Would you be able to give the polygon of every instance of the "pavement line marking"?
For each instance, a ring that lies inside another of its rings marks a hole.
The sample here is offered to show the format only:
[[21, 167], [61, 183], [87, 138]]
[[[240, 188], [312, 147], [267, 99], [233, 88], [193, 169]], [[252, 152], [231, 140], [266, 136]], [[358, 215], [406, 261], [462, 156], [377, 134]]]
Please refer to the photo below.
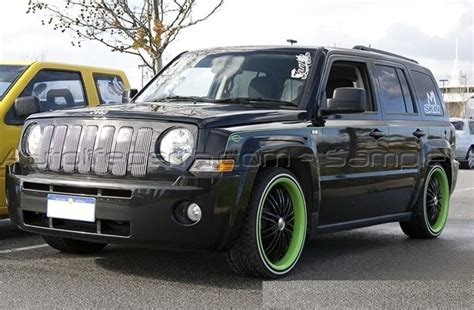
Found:
[[1, 249], [0, 254], [6, 254], [19, 252], [31, 250], [47, 247], [50, 246], [47, 244], [43, 244], [39, 245], [31, 246], [16, 248], [6, 250], [2, 250]]
[[467, 188], [463, 189], [456, 190], [453, 192], [459, 192], [471, 190], [474, 190], [474, 188]]

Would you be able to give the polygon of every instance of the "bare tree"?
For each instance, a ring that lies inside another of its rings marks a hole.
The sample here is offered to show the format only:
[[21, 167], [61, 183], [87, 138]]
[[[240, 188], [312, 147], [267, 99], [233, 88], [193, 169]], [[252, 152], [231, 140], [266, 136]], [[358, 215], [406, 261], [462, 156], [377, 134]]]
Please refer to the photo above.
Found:
[[[224, 0], [215, 0], [207, 10], [199, 8], [197, 0], [135, 0], [131, 1], [125, 0], [63, 0], [57, 5], [38, 0], [29, 0], [27, 14], [44, 13], [46, 18], [42, 20], [42, 25], [51, 25], [53, 29], [63, 32], [72, 32], [74, 36], [71, 45], [80, 47], [83, 41], [90, 40], [99, 42], [114, 51], [131, 54], [140, 57], [144, 64], [156, 73], [161, 68], [162, 55], [169, 44], [175, 40], [181, 31], [206, 20], [214, 14], [223, 4]], [[207, 5], [213, 1], [205, 0]], [[192, 14], [197, 11], [201, 14]]]

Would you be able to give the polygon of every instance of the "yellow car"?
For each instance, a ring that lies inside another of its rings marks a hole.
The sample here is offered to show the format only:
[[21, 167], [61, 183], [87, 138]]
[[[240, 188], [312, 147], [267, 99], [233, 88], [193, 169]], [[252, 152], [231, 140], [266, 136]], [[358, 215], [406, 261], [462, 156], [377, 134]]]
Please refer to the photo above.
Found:
[[129, 88], [129, 82], [124, 72], [117, 70], [104, 68], [45, 62], [0, 62], [0, 218], [8, 216], [5, 198], [5, 166], [15, 160], [15, 152], [20, 136], [22, 126], [26, 118], [33, 113], [88, 106], [95, 106], [103, 104], [121, 103], [124, 90]]

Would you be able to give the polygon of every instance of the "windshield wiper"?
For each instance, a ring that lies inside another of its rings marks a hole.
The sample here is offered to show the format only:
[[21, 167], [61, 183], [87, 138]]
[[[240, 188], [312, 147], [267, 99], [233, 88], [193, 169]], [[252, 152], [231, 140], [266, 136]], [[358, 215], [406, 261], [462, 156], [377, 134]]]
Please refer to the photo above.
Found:
[[203, 102], [212, 102], [213, 100], [208, 98], [196, 96], [165, 96], [167, 97], [163, 97], [152, 100], [150, 100], [154, 102], [173, 101], [184, 101]]
[[234, 97], [230, 98], [226, 98], [213, 100], [212, 102], [217, 103], [227, 103], [246, 104], [250, 104], [254, 102], [276, 103], [280, 105], [289, 106], [298, 106], [297, 104], [292, 102], [269, 98], [258, 98], [238, 97]]

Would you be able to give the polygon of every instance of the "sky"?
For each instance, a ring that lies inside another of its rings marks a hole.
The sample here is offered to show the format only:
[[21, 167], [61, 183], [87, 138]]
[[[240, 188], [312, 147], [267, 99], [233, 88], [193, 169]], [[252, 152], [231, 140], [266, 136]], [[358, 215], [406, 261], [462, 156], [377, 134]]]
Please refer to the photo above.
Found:
[[[459, 66], [470, 82], [474, 84], [474, 0], [321, 0], [225, 0], [223, 7], [207, 21], [182, 32], [179, 37], [166, 51], [164, 57], [165, 64], [181, 51], [220, 46], [251, 45], [284, 45], [289, 38], [297, 40], [299, 45], [351, 47], [361, 44], [397, 53], [417, 60], [423, 65], [431, 69], [437, 79], [448, 79], [453, 68], [456, 38], [459, 43]], [[25, 15], [28, 0], [16, 0], [0, 3], [0, 60], [46, 60], [118, 68], [126, 72], [134, 88], [141, 88], [140, 60], [133, 56], [112, 52], [107, 48], [96, 42], [86, 42], [79, 48], [71, 46], [71, 34], [54, 31], [50, 27], [41, 25], [42, 15]], [[213, 0], [197, 0], [203, 10]], [[62, 0], [50, 0], [56, 2]]]

